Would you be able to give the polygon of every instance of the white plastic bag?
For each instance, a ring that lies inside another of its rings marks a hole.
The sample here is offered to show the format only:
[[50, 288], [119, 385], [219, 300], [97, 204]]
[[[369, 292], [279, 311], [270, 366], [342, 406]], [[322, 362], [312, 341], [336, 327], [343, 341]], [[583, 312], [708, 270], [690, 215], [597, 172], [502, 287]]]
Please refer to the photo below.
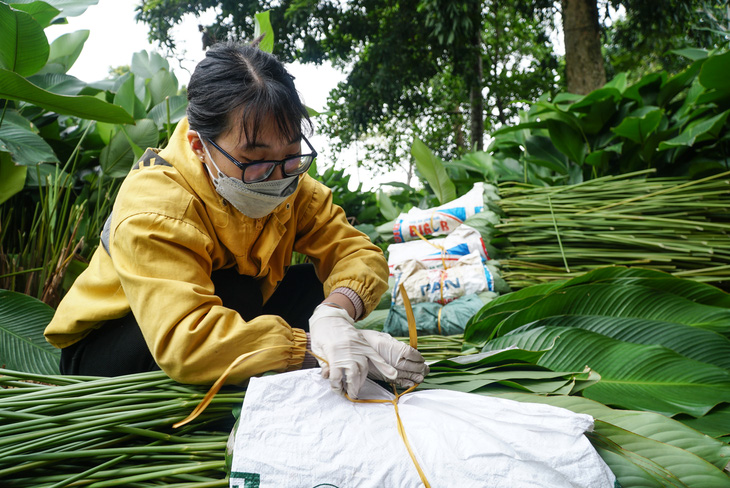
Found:
[[477, 230], [463, 223], [455, 231], [443, 238], [436, 238], [425, 241], [421, 239], [389, 245], [387, 249], [388, 253], [388, 263], [391, 277], [393, 276], [395, 266], [407, 260], [417, 260], [422, 262], [426, 268], [443, 268], [444, 262], [448, 268], [453, 265], [458, 259], [473, 252], [478, 252], [484, 262], [489, 258], [483, 239]]
[[[235, 436], [230, 484], [232, 488], [389, 487], [406, 488], [424, 485], [398, 431], [394, 406], [390, 403], [354, 403], [332, 391], [318, 368], [251, 379]], [[613, 488], [615, 478], [584, 435], [593, 425], [591, 417], [548, 405], [526, 403], [446, 390], [430, 390], [407, 394], [400, 398], [398, 408], [407, 439], [428, 483], [434, 488], [546, 488]], [[368, 379], [360, 394], [362, 399], [392, 399], [394, 395]]]
[[393, 229], [394, 239], [396, 243], [419, 239], [418, 233], [425, 237], [444, 235], [452, 232], [468, 218], [484, 210], [484, 183], [477, 182], [470, 191], [455, 200], [434, 208], [426, 209], [412, 208], [409, 212], [400, 214], [395, 220]]
[[404, 287], [411, 303], [434, 302], [444, 305], [461, 297], [472, 294], [477, 294], [487, 291], [495, 291], [495, 275], [481, 259], [479, 253], [474, 252], [462, 257], [451, 267], [447, 269], [428, 269], [425, 264], [418, 260], [409, 260], [395, 266], [394, 273], [396, 279], [392, 295], [392, 305], [403, 305], [404, 301], [399, 289], [401, 283]]

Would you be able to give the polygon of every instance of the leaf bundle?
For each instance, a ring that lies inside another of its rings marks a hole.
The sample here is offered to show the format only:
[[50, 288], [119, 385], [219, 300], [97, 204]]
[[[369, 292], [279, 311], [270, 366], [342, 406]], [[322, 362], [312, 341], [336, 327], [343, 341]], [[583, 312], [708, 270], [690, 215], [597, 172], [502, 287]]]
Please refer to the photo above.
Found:
[[730, 295], [712, 285], [680, 278], [657, 270], [613, 266], [600, 268], [569, 280], [536, 285], [499, 297], [482, 308], [466, 325], [464, 351], [499, 351], [510, 348], [541, 352], [534, 364], [555, 371], [575, 371], [586, 366], [599, 375], [600, 379], [580, 390], [581, 397], [527, 395], [495, 388], [487, 393], [521, 400], [550, 403], [594, 416], [597, 420], [592, 442], [624, 487], [639, 486], [716, 487], [730, 484], [726, 469], [730, 449], [725, 441], [730, 435]]
[[461, 357], [441, 360], [430, 365], [431, 372], [419, 388], [428, 389], [446, 389], [472, 393], [488, 394], [495, 391], [516, 390], [539, 394], [556, 394], [565, 395], [574, 394], [598, 380], [598, 376], [588, 369], [572, 372], [558, 372], [536, 364], [539, 359], [548, 349], [538, 351], [513, 348], [493, 351]]
[[206, 388], [177, 384], [160, 371], [110, 378], [35, 375], [7, 370], [0, 370], [0, 451], [0, 478], [7, 487], [51, 487], [74, 486], [105, 487], [114, 486], [137, 487], [159, 486], [186, 487], [227, 486], [225, 466], [226, 444], [233, 419], [231, 412], [241, 404], [245, 392], [238, 390], [220, 392], [196, 422], [182, 429], [174, 430], [172, 424], [186, 417], [204, 396]]
[[492, 241], [507, 258], [501, 261], [504, 279], [515, 289], [577, 276], [597, 268], [612, 265], [639, 266], [722, 286], [730, 284], [730, 220], [727, 215], [730, 199], [730, 173], [724, 173], [697, 180], [682, 178], [645, 178], [649, 170], [632, 174], [599, 178], [574, 185], [551, 187], [533, 187], [519, 184], [503, 185], [500, 189], [501, 199], [496, 202], [504, 213], [503, 221], [495, 226], [496, 233]]

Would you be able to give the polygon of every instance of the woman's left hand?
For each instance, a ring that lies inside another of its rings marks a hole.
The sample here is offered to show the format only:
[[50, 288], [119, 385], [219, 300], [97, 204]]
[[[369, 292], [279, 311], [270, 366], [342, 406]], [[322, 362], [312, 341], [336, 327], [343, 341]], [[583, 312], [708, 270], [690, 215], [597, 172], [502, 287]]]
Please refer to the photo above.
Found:
[[[398, 372], [395, 384], [400, 388], [409, 388], [424, 381], [424, 377], [430, 372], [429, 366], [425, 362], [423, 356], [415, 349], [394, 338], [388, 334], [372, 330], [359, 330], [363, 337], [368, 343], [387, 363], [395, 368]], [[368, 376], [378, 380], [391, 381], [388, 379], [379, 377], [377, 369], [371, 369]]]

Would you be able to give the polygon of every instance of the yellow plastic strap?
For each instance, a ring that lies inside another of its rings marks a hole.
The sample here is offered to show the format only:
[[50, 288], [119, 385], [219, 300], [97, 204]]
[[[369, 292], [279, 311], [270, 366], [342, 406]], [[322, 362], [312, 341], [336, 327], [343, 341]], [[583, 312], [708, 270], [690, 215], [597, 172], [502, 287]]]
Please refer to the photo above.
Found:
[[[204, 398], [187, 418], [174, 424], [172, 428], [178, 428], [190, 422], [199, 416], [207, 407], [223, 385], [233, 369], [250, 358], [267, 351], [282, 348], [305, 349], [297, 346], [279, 345], [264, 348], [243, 354], [234, 360], [221, 375], [206, 394]], [[400, 417], [398, 407], [398, 401], [400, 397], [413, 391], [418, 385], [416, 384], [399, 394], [394, 386], [394, 399], [390, 400], [368, 399], [352, 399], [345, 392], [345, 397], [353, 403], [392, 403], [396, 415], [398, 432], [416, 468], [420, 478], [426, 488], [431, 488], [429, 483], [412, 450]], [[399, 288], [404, 300], [408, 322], [409, 336], [409, 345], [417, 350], [417, 330], [414, 316], [410, 302], [404, 287], [400, 283]], [[307, 350], [311, 354], [320, 361], [327, 363], [325, 359], [319, 357]]]
[[264, 352], [275, 349], [288, 348], [293, 348], [289, 345], [279, 345], [264, 348], [243, 354], [234, 360], [221, 375], [211, 387], [199, 404], [191, 413], [188, 417], [181, 421], [173, 424], [173, 428], [178, 428], [190, 422], [199, 416], [207, 407], [223, 385], [233, 369], [248, 359]]
[[409, 442], [399, 414], [398, 405], [399, 398], [404, 395], [413, 391], [418, 385], [414, 385], [402, 393], [398, 394], [394, 386], [394, 393], [395, 397], [391, 400], [371, 399], [352, 399], [345, 393], [345, 397], [352, 402], [357, 403], [392, 403], [396, 415], [398, 432], [401, 437], [410, 457], [412, 460], [421, 480], [426, 488], [430, 488], [430, 484], [418, 462]]
[[443, 307], [442, 307], [438, 309], [437, 322], [438, 334], [440, 335], [444, 335], [442, 334], [441, 323], [441, 319]]
[[415, 319], [411, 304], [409, 298], [405, 289], [402, 283], [399, 286], [399, 291], [402, 297], [405, 307], [408, 326], [409, 334], [409, 344], [411, 348], [417, 349], [417, 331]]
[[[444, 269], [448, 269], [445, 258], [446, 252], [446, 248], [440, 245], [434, 243], [425, 238], [420, 232], [417, 227], [414, 229], [418, 237], [437, 249], [441, 250], [442, 265]], [[432, 223], [433, 226], [433, 222]]]

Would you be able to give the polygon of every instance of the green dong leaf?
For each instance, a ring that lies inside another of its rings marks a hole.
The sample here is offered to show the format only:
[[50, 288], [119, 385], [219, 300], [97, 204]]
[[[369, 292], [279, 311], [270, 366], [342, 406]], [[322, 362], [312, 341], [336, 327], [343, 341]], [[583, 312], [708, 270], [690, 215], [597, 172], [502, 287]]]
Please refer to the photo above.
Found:
[[658, 128], [664, 113], [658, 107], [648, 106], [636, 110], [626, 117], [622, 121], [619, 125], [611, 129], [615, 134], [629, 139], [642, 145], [652, 133]]
[[583, 164], [587, 150], [587, 145], [581, 132], [574, 130], [571, 126], [555, 120], [547, 120], [547, 126], [551, 141], [559, 151], [566, 155], [569, 159], [579, 165]]
[[258, 47], [263, 51], [270, 53], [273, 53], [274, 43], [274, 34], [270, 19], [270, 11], [260, 12], [255, 14], [255, 26], [254, 39], [258, 38], [260, 35], [265, 34]]
[[44, 66], [49, 55], [49, 45], [42, 26], [29, 14], [12, 8], [4, 3], [0, 3], [0, 46], [0, 68], [15, 72], [21, 76], [28, 76], [34, 74]]
[[660, 289], [636, 285], [602, 284], [598, 283], [565, 287], [551, 292], [532, 304], [529, 308], [517, 311], [499, 325], [499, 334], [503, 335], [508, 332], [535, 320], [556, 315], [588, 315], [637, 318], [663, 321], [707, 329], [726, 335], [730, 334], [730, 309], [726, 309], [697, 303]]
[[591, 331], [620, 341], [648, 345], [660, 345], [691, 359], [710, 364], [730, 370], [730, 340], [715, 332], [685, 325], [661, 321], [643, 319], [580, 315], [576, 316], [559, 315], [541, 319], [516, 329], [515, 333], [535, 329], [539, 327], [573, 327]]
[[10, 153], [5, 151], [0, 151], [0, 204], [6, 201], [14, 195], [22, 190], [24, 186], [28, 167], [14, 164], [11, 157]]
[[0, 290], [0, 367], [37, 374], [59, 374], [60, 351], [52, 346], [45, 340], [43, 332], [53, 316], [54, 310], [44, 303], [30, 296], [6, 290]]
[[34, 166], [41, 163], [50, 162], [60, 162], [52, 149], [46, 141], [34, 129], [29, 121], [23, 117], [15, 110], [8, 110], [5, 114], [2, 126], [0, 126], [0, 148], [10, 152], [14, 161], [19, 164], [26, 166]]
[[71, 68], [78, 58], [90, 33], [90, 30], [81, 30], [71, 33], [62, 35], [52, 42], [50, 46], [50, 54], [47, 63], [39, 72], [39, 74], [51, 73], [64, 74]]
[[586, 330], [564, 327], [542, 327], [536, 329], [506, 335], [493, 340], [485, 346], [485, 350], [492, 350], [515, 346], [525, 349], [538, 350], [553, 347], [537, 363], [556, 371], [570, 371], [587, 366], [600, 375], [602, 380], [582, 391], [584, 396], [605, 404], [628, 409], [652, 411], [670, 416], [685, 413], [699, 418], [718, 404], [730, 401], [730, 371], [714, 366], [689, 359], [661, 346], [626, 343]]
[[411, 148], [411, 153], [415, 160], [417, 168], [427, 181], [441, 204], [446, 203], [456, 198], [456, 191], [454, 183], [449, 177], [441, 160], [419, 139], [415, 138]]
[[25, 101], [56, 112], [60, 114], [75, 116], [86, 119], [115, 123], [134, 123], [134, 118], [120, 107], [90, 96], [65, 96], [52, 93], [34, 85], [18, 74], [5, 69], [0, 69], [0, 98]]
[[[606, 423], [652, 441], [659, 442], [688, 452], [703, 459], [720, 469], [724, 468], [730, 456], [730, 446], [720, 441], [709, 438], [697, 430], [689, 427], [684, 423], [656, 413], [614, 409], [589, 399], [576, 396], [546, 396], [504, 391], [492, 395], [517, 401], [543, 403], [567, 409], [577, 413], [592, 415], [598, 422], [594, 431], [616, 443], [621, 439], [614, 437], [615, 433], [603, 428]], [[654, 461], [659, 461], [668, 471], [676, 474], [687, 467], [688, 462], [665, 462], [655, 457]], [[634, 444], [634, 453], [646, 457], [650, 456], [649, 450], [655, 447], [654, 443], [648, 442], [644, 444]], [[707, 466], [693, 458], [685, 458], [699, 472], [707, 470]]]
[[145, 50], [142, 50], [133, 54], [130, 69], [133, 74], [143, 79], [152, 79], [157, 72], [161, 70], [169, 71], [169, 64], [165, 58], [155, 52], [149, 53]]
[[44, 29], [49, 26], [60, 12], [60, 11], [47, 3], [43, 1], [34, 1], [31, 3], [19, 3], [15, 1], [11, 1], [12, 8], [18, 10], [25, 12], [32, 16]]
[[149, 119], [141, 119], [133, 126], [128, 126], [114, 134], [110, 144], [103, 149], [100, 155], [100, 161], [103, 172], [108, 176], [117, 178], [126, 176], [135, 161], [135, 152], [136, 148], [144, 149], [150, 147], [155, 147], [158, 142], [159, 133], [156, 123]]
[[[82, 15], [88, 8], [90, 6], [98, 4], [98, 0], [43, 0], [48, 4], [60, 11], [55, 20], [78, 16]], [[36, 2], [36, 0], [13, 0], [9, 3], [15, 4], [31, 4]]]
[[730, 85], [728, 82], [728, 73], [730, 73], [730, 51], [721, 54], [709, 57], [703, 65], [699, 76], [699, 80], [702, 85], [709, 90], [717, 90], [723, 92], [730, 92]]

